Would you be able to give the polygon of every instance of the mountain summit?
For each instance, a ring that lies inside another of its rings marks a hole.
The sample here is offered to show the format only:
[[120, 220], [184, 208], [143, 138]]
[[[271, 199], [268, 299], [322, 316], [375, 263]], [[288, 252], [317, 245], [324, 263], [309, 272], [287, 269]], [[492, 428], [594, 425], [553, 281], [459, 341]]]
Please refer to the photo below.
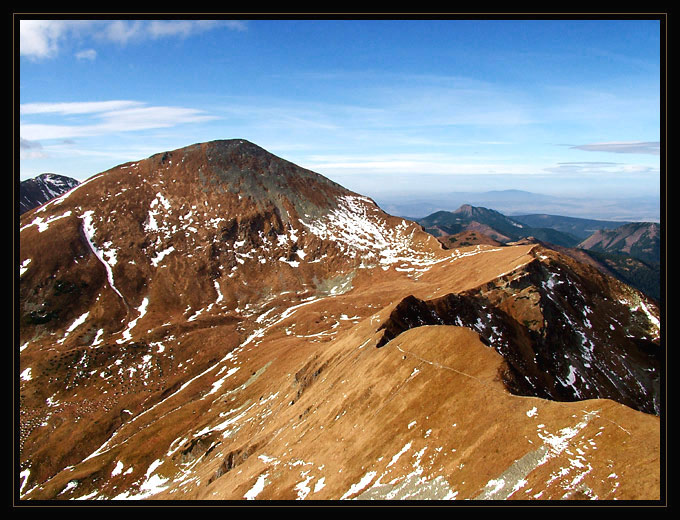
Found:
[[21, 182], [20, 188], [19, 211], [23, 213], [39, 206], [77, 186], [79, 182], [75, 179], [61, 175], [49, 173], [45, 173], [33, 178]]
[[142, 161], [124, 164], [86, 180], [75, 189], [21, 217], [22, 295], [23, 308], [22, 337], [42, 337], [60, 330], [80, 316], [89, 315], [86, 325], [79, 327], [80, 339], [62, 338], [62, 343], [88, 344], [96, 335], [122, 334], [123, 341], [130, 338], [131, 323], [141, 330], [139, 319], [159, 313], [180, 321], [206, 309], [242, 309], [265, 296], [290, 291], [309, 297], [348, 290], [357, 268], [426, 262], [440, 246], [415, 224], [386, 215], [369, 199], [345, 189], [322, 176], [277, 157], [245, 140], [227, 140], [200, 144], [158, 154]]
[[111, 168], [21, 216], [18, 266], [19, 444], [18, 492], [21, 499], [323, 499], [657, 498], [659, 494], [659, 415], [663, 352], [658, 305], [639, 292], [589, 266], [528, 240], [518, 245], [480, 244], [446, 249], [417, 223], [386, 214], [372, 200], [240, 139], [196, 144]]

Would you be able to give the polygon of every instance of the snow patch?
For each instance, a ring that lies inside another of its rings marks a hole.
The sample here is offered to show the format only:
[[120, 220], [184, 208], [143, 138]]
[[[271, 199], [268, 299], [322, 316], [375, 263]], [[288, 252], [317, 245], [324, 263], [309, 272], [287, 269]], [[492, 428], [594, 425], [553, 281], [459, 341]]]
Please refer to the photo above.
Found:
[[353, 495], [359, 492], [369, 485], [377, 474], [374, 470], [365, 474], [358, 483], [352, 485], [348, 491], [339, 499], [344, 500]]
[[269, 473], [264, 473], [259, 476], [257, 480], [251, 489], [245, 494], [243, 498], [247, 500], [254, 500], [261, 492], [264, 488], [268, 474]]
[[[120, 292], [115, 286], [114, 281], [112, 266], [115, 265], [115, 251], [109, 250], [103, 250], [97, 247], [94, 242], [93, 239], [96, 232], [93, 221], [93, 210], [86, 211], [80, 218], [83, 220], [83, 231], [87, 241], [91, 249], [95, 255], [105, 267], [107, 274], [107, 278], [110, 286], [125, 303], [125, 300]], [[111, 244], [109, 241], [105, 244]], [[113, 263], [109, 263], [112, 259]]]
[[20, 264], [20, 276], [23, 276], [28, 269], [28, 266], [31, 262], [31, 258], [24, 260], [25, 261]]
[[139, 319], [140, 319], [146, 314], [147, 308], [149, 302], [148, 297], [145, 297], [140, 305], [137, 310], [139, 314], [136, 318], [129, 323], [127, 329], [123, 333], [123, 338], [117, 340], [117, 344], [121, 344], [132, 339], [131, 331], [136, 325]]

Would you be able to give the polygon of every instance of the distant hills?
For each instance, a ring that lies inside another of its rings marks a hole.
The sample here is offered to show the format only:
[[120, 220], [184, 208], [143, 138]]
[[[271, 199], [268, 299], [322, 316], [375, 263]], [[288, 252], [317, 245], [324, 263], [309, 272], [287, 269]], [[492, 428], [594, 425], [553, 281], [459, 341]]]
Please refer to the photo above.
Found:
[[514, 216], [506, 216], [495, 210], [465, 204], [454, 211], [438, 211], [417, 221], [447, 248], [453, 248], [476, 244], [508, 244], [527, 240], [541, 243], [573, 258], [596, 267], [602, 272], [618, 279], [640, 290], [652, 298], [660, 300], [660, 224], [652, 222], [627, 222], [605, 221], [546, 214], [537, 214]]
[[615, 229], [602, 229], [597, 231], [580, 243], [579, 247], [593, 251], [605, 253], [626, 254], [649, 263], [660, 263], [660, 226], [656, 223], [638, 222], [626, 224]]
[[630, 222], [623, 221], [613, 221], [589, 219], [546, 214], [530, 214], [528, 215], [512, 215], [513, 220], [524, 224], [528, 226], [540, 228], [550, 228], [573, 236], [581, 239], [585, 239], [592, 235], [593, 233], [602, 229], [614, 229]]
[[[411, 193], [402, 195], [385, 193], [372, 195], [377, 203], [388, 213], [417, 220], [442, 210], [449, 210], [467, 204], [478, 207], [492, 208], [508, 216], [547, 214], [587, 219], [594, 219], [624, 223], [638, 221], [647, 221], [660, 222], [660, 202], [658, 196], [614, 197], [609, 199], [584, 197], [555, 196], [521, 190], [512, 189], [480, 192], [457, 192], [433, 194], [429, 193], [425, 194]], [[538, 227], [551, 227], [546, 224], [536, 223], [527, 224]]]
[[508, 217], [494, 210], [472, 206], [465, 204], [455, 211], [438, 211], [418, 221], [426, 230], [436, 236], [454, 235], [463, 231], [478, 231], [501, 243], [506, 243], [528, 237], [534, 237], [542, 241], [568, 247], [572, 247], [579, 243], [579, 239], [567, 233], [547, 227], [538, 228], [527, 225], [513, 218]]

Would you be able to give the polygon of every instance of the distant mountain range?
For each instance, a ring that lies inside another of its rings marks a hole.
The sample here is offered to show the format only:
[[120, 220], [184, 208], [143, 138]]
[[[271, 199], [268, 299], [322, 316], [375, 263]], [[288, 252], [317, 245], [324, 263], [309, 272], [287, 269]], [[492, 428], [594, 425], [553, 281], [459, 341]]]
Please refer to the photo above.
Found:
[[528, 226], [539, 228], [550, 228], [573, 236], [582, 240], [587, 238], [597, 231], [604, 229], [614, 229], [630, 222], [623, 221], [613, 221], [589, 219], [546, 214], [532, 214], [528, 215], [512, 215], [512, 220], [522, 223]]
[[[607, 199], [600, 198], [556, 196], [520, 190], [497, 190], [482, 192], [458, 192], [435, 194], [412, 194], [404, 195], [374, 194], [373, 197], [384, 210], [391, 214], [417, 220], [441, 210], [447, 211], [465, 204], [480, 207], [492, 208], [508, 216], [542, 214], [561, 215], [569, 217], [621, 222], [645, 221], [660, 222], [660, 197], [645, 196]], [[549, 226], [539, 223], [530, 223], [537, 227]]]
[[640, 222], [626, 223], [543, 214], [526, 215], [509, 217], [494, 210], [465, 204], [455, 211], [439, 211], [417, 221], [447, 248], [454, 248], [474, 244], [510, 244], [521, 240], [539, 242], [576, 259], [594, 266], [604, 273], [614, 277], [640, 290], [652, 298], [660, 300], [660, 224], [652, 222]]
[[534, 237], [542, 241], [568, 247], [572, 247], [579, 243], [579, 239], [567, 233], [547, 227], [533, 227], [523, 223], [516, 219], [508, 217], [495, 210], [472, 206], [467, 204], [454, 211], [439, 211], [418, 221], [426, 230], [436, 236], [454, 235], [463, 231], [478, 231], [501, 243], [506, 243], [528, 237]]
[[39, 206], [60, 195], [68, 191], [79, 184], [78, 180], [65, 176], [52, 173], [46, 173], [38, 176], [21, 182], [20, 187], [19, 209], [21, 214]]

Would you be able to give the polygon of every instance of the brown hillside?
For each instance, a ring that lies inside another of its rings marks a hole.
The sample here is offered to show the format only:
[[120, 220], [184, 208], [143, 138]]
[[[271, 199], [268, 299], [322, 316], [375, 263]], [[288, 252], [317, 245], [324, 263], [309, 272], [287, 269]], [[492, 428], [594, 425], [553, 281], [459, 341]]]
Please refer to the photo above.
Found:
[[485, 244], [447, 249], [415, 223], [387, 215], [371, 201], [240, 139], [195, 145], [110, 169], [21, 218], [19, 272], [19, 443], [18, 494], [22, 500], [117, 499], [188, 500], [559, 499], [660, 499], [660, 368], [664, 355], [660, 339], [659, 308], [642, 294], [573, 259], [533, 243], [500, 247]]

